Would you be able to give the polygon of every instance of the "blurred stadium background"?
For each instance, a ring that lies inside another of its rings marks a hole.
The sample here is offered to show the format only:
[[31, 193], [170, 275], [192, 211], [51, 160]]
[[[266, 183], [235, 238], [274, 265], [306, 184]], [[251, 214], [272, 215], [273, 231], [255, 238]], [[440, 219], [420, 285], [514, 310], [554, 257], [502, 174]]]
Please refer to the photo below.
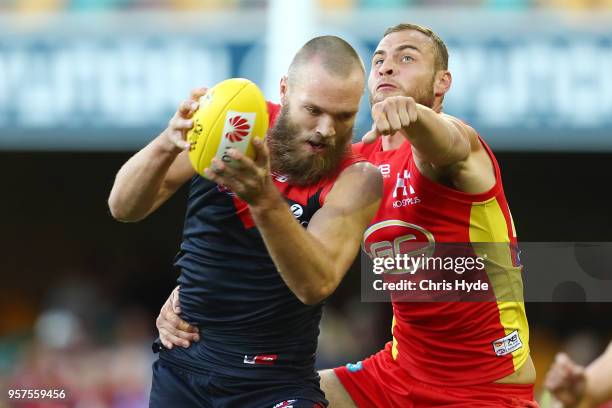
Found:
[[[311, 35], [336, 34], [348, 39], [367, 61], [386, 27], [403, 21], [432, 26], [448, 43], [454, 82], [444, 110], [470, 122], [494, 148], [502, 168], [504, 183], [521, 241], [610, 241], [612, 222], [608, 197], [612, 143], [612, 0], [42, 0], [0, 0], [0, 272], [0, 407], [145, 407], [147, 403], [155, 316], [177, 279], [170, 264], [180, 241], [186, 195], [184, 190], [146, 221], [125, 226], [111, 219], [105, 202], [117, 170], [130, 155], [159, 133], [179, 102], [194, 86], [211, 85], [227, 77], [244, 76], [261, 85], [270, 100], [278, 100], [277, 82], [297, 48]], [[539, 376], [538, 389], [556, 351], [564, 349], [581, 364], [590, 362], [612, 337], [612, 303], [531, 303], [526, 306], [532, 329], [531, 345]], [[353, 270], [329, 301], [322, 327], [319, 356], [320, 368], [358, 360], [377, 350], [390, 337], [390, 305], [360, 302], [358, 271]], [[66, 389], [70, 399], [56, 405], [31, 402], [20, 404], [6, 400], [8, 388]], [[365, 98], [355, 136], [369, 128], [369, 112]]]

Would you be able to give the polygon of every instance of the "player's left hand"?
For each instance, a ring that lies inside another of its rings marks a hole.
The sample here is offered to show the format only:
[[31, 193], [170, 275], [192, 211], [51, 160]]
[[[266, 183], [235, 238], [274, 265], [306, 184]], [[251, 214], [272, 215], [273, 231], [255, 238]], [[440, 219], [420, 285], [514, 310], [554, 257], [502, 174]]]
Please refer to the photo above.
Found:
[[166, 349], [172, 349], [174, 345], [186, 348], [190, 346], [192, 342], [199, 342], [199, 332], [198, 328], [189, 324], [180, 318], [179, 287], [177, 286], [172, 292], [162, 307], [156, 321], [156, 325], [160, 340]]
[[270, 175], [269, 150], [263, 141], [259, 139], [252, 140], [256, 155], [255, 161], [248, 157], [241, 152], [235, 149], [229, 149], [227, 153], [234, 161], [231, 165], [217, 158], [213, 159], [211, 166], [205, 169], [204, 173], [207, 178], [215, 182], [228, 188], [244, 201], [250, 205], [256, 205], [269, 194], [274, 192], [275, 188]]
[[371, 113], [372, 113], [373, 125], [371, 130], [363, 136], [362, 141], [365, 143], [373, 143], [380, 135], [392, 135], [399, 131], [406, 132], [408, 127], [418, 119], [417, 104], [413, 97], [397, 96], [391, 96], [373, 105]]

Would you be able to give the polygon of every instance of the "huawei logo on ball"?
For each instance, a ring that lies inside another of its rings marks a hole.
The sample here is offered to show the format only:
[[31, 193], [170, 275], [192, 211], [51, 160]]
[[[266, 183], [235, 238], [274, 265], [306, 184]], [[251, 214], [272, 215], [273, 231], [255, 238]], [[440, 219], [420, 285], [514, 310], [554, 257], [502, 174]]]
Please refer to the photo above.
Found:
[[243, 116], [237, 115], [229, 119], [229, 123], [231, 127], [229, 131], [225, 134], [225, 138], [232, 142], [240, 142], [248, 135], [250, 130], [250, 126], [247, 120]]

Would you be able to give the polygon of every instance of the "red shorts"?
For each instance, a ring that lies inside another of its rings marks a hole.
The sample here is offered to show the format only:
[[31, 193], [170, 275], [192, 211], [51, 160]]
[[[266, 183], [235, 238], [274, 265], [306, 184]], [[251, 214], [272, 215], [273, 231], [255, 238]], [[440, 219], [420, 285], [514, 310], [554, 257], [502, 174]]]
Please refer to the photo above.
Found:
[[425, 384], [411, 377], [406, 370], [398, 365], [391, 355], [391, 343], [387, 343], [385, 349], [359, 363], [335, 368], [334, 372], [348, 393], [359, 408], [370, 408], [379, 407], [390, 408], [394, 407], [409, 408], [432, 407], [472, 408], [539, 407], [533, 398], [533, 385], [489, 383], [489, 384], [456, 387], [448, 386], [441, 387]]

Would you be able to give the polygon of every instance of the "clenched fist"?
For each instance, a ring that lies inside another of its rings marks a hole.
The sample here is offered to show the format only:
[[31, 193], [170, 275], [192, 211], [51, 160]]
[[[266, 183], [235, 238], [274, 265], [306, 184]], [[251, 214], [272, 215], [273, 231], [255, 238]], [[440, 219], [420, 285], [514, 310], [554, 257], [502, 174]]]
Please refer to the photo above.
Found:
[[418, 117], [417, 104], [414, 98], [402, 96], [391, 96], [382, 101], [377, 103], [372, 106], [372, 112], [373, 124], [372, 129], [361, 139], [366, 143], [372, 143], [381, 135], [391, 135], [399, 131], [406, 131], [409, 126], [416, 121]]

